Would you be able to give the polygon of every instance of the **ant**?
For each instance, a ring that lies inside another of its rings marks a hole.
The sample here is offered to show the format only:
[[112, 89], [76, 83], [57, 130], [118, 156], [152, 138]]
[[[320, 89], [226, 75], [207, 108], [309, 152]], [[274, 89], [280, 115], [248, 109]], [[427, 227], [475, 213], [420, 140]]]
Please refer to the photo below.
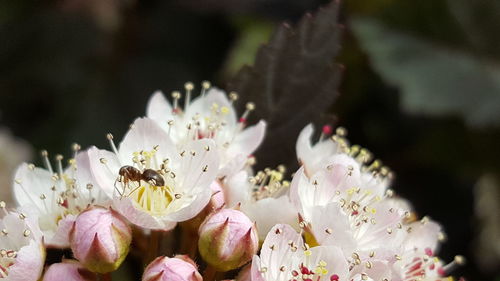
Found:
[[154, 186], [165, 186], [164, 178], [156, 171], [152, 169], [146, 169], [142, 172], [138, 169], [134, 167], [126, 165], [120, 168], [118, 173], [119, 175], [118, 179], [115, 182], [115, 187], [120, 195], [123, 196], [124, 190], [121, 193], [116, 186], [116, 182], [120, 182], [127, 186], [131, 182], [135, 182], [139, 183], [139, 186], [129, 193], [129, 195], [136, 191], [140, 186], [140, 181], [142, 180]]

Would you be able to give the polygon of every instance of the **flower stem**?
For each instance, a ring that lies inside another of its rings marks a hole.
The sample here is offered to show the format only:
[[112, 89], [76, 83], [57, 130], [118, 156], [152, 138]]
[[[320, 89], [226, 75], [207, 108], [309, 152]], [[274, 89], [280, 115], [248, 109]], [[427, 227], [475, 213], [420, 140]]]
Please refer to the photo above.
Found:
[[203, 276], [203, 280], [206, 281], [215, 281], [216, 274], [217, 272], [215, 268], [209, 265], [208, 265], [204, 271]]
[[152, 230], [150, 234], [149, 240], [147, 260], [146, 259], [146, 264], [150, 262], [155, 259], [158, 255], [159, 244], [161, 236], [161, 232]]
[[99, 280], [102, 281], [112, 281], [112, 277], [111, 273], [107, 273], [103, 274], [100, 274], [100, 276]]

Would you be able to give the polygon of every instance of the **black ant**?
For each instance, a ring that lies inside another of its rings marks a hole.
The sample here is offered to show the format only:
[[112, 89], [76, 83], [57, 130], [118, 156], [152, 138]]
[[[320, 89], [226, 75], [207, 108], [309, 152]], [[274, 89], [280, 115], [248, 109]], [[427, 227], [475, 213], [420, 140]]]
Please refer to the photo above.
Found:
[[[146, 169], [142, 172], [138, 169], [134, 167], [126, 165], [120, 168], [118, 174], [119, 172], [119, 177], [115, 183], [115, 189], [116, 187], [116, 182], [121, 182], [125, 185], [127, 185], [131, 182], [135, 182], [139, 183], [139, 186], [129, 193], [129, 195], [136, 191], [140, 186], [140, 181], [142, 180], [154, 186], [160, 186], [160, 187], [165, 185], [164, 179], [159, 172], [152, 169]], [[122, 196], [124, 192], [120, 192], [117, 188], [118, 193]]]

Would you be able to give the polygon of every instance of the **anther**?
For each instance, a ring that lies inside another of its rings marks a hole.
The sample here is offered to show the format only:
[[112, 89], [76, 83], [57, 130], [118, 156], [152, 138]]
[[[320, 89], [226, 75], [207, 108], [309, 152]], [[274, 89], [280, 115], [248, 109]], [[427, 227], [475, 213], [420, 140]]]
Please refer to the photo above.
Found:
[[233, 91], [229, 93], [229, 98], [232, 102], [238, 100], [238, 94], [235, 92]]
[[246, 105], [246, 110], [251, 111], [253, 111], [255, 108], [255, 104], [251, 102], [248, 102]]
[[72, 145], [72, 149], [74, 152], [78, 152], [81, 148], [81, 146], [77, 143], [73, 143]]
[[336, 134], [339, 136], [343, 137], [347, 136], [347, 129], [346, 129], [343, 127], [338, 127], [336, 130]]
[[207, 90], [211, 87], [211, 83], [210, 82], [205, 80], [206, 81], [202, 81], [202, 85], [201, 83], [203, 89], [206, 90]]
[[3, 208], [1, 209], [6, 208], [6, 203], [4, 201], [0, 201], [0, 208]]
[[32, 232], [28, 229], [26, 229], [25, 231], [24, 229], [23, 235], [24, 237], [28, 237], [31, 233]]

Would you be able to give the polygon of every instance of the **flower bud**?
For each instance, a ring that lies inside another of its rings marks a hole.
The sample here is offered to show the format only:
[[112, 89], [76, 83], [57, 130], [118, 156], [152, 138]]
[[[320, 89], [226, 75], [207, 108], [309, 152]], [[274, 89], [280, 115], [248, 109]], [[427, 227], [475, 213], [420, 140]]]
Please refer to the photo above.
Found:
[[81, 213], [76, 219], [70, 233], [70, 244], [74, 255], [85, 267], [91, 271], [99, 273], [105, 273], [113, 271], [117, 269], [123, 261], [128, 253], [131, 240], [131, 230], [125, 221], [114, 211], [99, 207], [93, 207]]
[[75, 261], [68, 260], [61, 263], [56, 263], [51, 265], [46, 271], [43, 278], [43, 281], [97, 281], [97, 275], [85, 269], [82, 265]]
[[207, 217], [199, 229], [199, 237], [198, 245], [200, 253], [204, 260], [218, 271], [228, 271], [240, 267], [251, 259], [258, 249], [258, 236], [255, 226], [245, 214], [240, 211], [232, 209], [222, 209]]
[[145, 270], [141, 281], [202, 281], [202, 277], [198, 271], [196, 265], [189, 257], [183, 255], [179, 255], [172, 258], [170, 258], [163, 256], [157, 258], [148, 265]]

